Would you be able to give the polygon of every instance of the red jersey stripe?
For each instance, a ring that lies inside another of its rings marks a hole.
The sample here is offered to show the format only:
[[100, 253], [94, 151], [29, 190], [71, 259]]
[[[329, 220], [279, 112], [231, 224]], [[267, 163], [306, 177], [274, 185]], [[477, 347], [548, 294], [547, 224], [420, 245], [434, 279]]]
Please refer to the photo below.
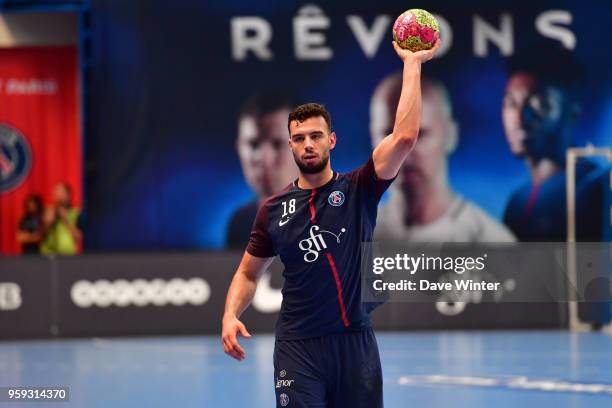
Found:
[[313, 189], [310, 197], [308, 201], [311, 217], [311, 221], [314, 225], [316, 222], [315, 210], [314, 203], [314, 198], [316, 193], [316, 189]]
[[340, 306], [342, 320], [345, 327], [348, 327], [350, 324], [347, 318], [346, 310], [344, 301], [343, 297], [343, 293], [341, 284], [334, 260], [331, 253], [327, 252], [326, 255], [332, 271], [336, 285], [337, 289], [339, 306]]

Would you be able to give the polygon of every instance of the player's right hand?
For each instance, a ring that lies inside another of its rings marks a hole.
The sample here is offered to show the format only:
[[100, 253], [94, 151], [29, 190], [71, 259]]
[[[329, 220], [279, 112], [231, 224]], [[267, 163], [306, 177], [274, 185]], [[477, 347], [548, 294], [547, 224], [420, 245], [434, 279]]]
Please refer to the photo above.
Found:
[[242, 322], [235, 317], [224, 317], [222, 323], [222, 340], [223, 348], [225, 353], [239, 361], [242, 361], [246, 356], [244, 349], [240, 346], [237, 340], [237, 335], [239, 334], [246, 338], [250, 338], [251, 336]]
[[411, 50], [401, 48], [394, 40], [392, 43], [393, 47], [397, 54], [404, 63], [408, 61], [415, 61], [419, 63], [423, 63], [432, 59], [440, 47], [441, 45], [441, 41], [442, 40], [438, 39], [432, 49], [428, 50], [423, 50], [415, 52], [409, 51]]

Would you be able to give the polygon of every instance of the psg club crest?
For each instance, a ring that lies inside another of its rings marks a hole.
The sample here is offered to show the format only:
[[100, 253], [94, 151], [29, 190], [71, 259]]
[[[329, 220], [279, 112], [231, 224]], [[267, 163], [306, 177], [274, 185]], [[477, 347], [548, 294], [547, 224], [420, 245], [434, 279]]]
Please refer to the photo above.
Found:
[[284, 407], [288, 405], [289, 403], [289, 397], [287, 394], [283, 393], [281, 395], [280, 393], [279, 399], [280, 405]]
[[17, 130], [5, 124], [0, 124], [0, 193], [5, 193], [10, 191], [19, 186], [27, 177], [30, 171], [32, 162], [32, 156], [30, 147], [25, 137]]
[[337, 190], [330, 193], [330, 194], [328, 198], [328, 203], [333, 206], [338, 207], [342, 205], [344, 203], [345, 199], [343, 192]]

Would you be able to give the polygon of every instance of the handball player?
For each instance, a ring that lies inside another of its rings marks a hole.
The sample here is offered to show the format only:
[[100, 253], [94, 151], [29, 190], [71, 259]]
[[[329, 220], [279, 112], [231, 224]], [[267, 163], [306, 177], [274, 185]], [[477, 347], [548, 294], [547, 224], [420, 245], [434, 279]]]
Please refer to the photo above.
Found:
[[361, 284], [360, 273], [361, 243], [372, 241], [379, 200], [391, 183], [417, 141], [421, 115], [421, 65], [432, 58], [441, 44], [439, 40], [432, 49], [414, 52], [393, 45], [403, 64], [402, 87], [392, 132], [379, 143], [365, 164], [344, 175], [331, 170], [330, 153], [335, 147], [337, 135], [333, 132], [330, 114], [321, 104], [310, 103], [296, 107], [288, 116], [289, 144], [299, 171], [298, 178], [280, 192], [265, 200], [258, 210], [246, 250], [229, 287], [222, 324], [222, 342], [225, 353], [238, 360], [243, 360], [247, 354], [237, 340], [238, 335], [251, 337], [240, 317], [253, 298], [258, 278], [278, 254], [284, 265], [283, 301], [276, 327], [274, 355], [274, 383], [277, 407], [322, 407], [343, 406], [375, 408], [383, 406], [382, 373], [378, 350], [369, 315], [374, 306], [361, 302]]

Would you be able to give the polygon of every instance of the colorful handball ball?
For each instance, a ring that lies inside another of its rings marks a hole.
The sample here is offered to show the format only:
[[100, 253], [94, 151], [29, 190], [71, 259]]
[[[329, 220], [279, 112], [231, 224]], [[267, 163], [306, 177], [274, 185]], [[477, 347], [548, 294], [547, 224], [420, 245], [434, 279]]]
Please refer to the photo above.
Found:
[[413, 52], [424, 50], [428, 50], [433, 47], [440, 37], [440, 31], [438, 22], [432, 14], [422, 9], [410, 9], [401, 14], [396, 20], [393, 26], [393, 38], [401, 48], [407, 49]]

